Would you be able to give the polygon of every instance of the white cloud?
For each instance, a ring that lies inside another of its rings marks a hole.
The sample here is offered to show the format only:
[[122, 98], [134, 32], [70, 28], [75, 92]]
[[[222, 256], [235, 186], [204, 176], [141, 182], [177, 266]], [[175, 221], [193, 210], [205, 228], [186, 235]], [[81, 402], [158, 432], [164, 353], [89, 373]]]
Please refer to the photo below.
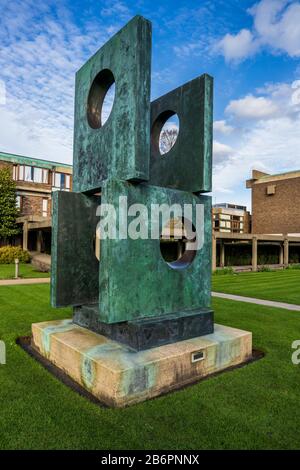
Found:
[[[271, 174], [300, 168], [300, 147], [299, 143], [300, 129], [300, 106], [298, 101], [300, 85], [300, 79], [290, 83], [267, 84], [259, 90], [260, 94], [264, 94], [264, 101], [251, 95], [251, 104], [249, 108], [249, 96], [231, 102], [227, 108], [234, 113], [231, 119], [238, 121], [241, 127], [229, 136], [223, 135], [229, 140], [223, 145], [228, 145], [232, 148], [230, 153], [218, 156], [214, 161], [214, 175], [213, 180], [214, 194], [220, 200], [225, 198], [228, 191], [234, 189], [234, 193], [239, 196], [229, 200], [249, 205], [250, 197], [250, 191], [245, 189], [245, 180], [251, 176], [251, 169], [256, 168]], [[273, 109], [277, 111], [272, 114]], [[248, 118], [241, 121], [243, 117]]]
[[292, 57], [300, 57], [300, 4], [298, 1], [282, 0], [262, 0], [247, 11], [253, 16], [253, 26], [252, 31], [245, 29], [240, 30], [236, 35], [227, 34], [215, 45], [214, 49], [218, 51], [224, 56], [226, 61], [237, 61], [242, 60], [250, 56], [257, 51], [265, 47], [271, 48], [274, 53], [282, 52]]
[[300, 80], [297, 80], [293, 82], [291, 86], [293, 91], [292, 93], [291, 100], [292, 105], [296, 106], [300, 105]]
[[0, 80], [0, 105], [5, 105], [6, 103], [6, 89], [5, 82], [2, 80]]
[[0, 36], [1, 47], [0, 60], [0, 79], [6, 84], [6, 105], [0, 107], [0, 150], [71, 163], [72, 159], [73, 122], [75, 71], [109, 38], [108, 25], [104, 26], [99, 19], [93, 17], [79, 28], [75, 23], [70, 12], [61, 6], [60, 2], [51, 5], [47, 2], [36, 2], [32, 0], [17, 0], [13, 3], [8, 2], [2, 10]]
[[213, 145], [213, 150], [214, 156], [224, 156], [228, 155], [233, 152], [233, 150], [230, 146], [219, 142], [214, 140]]
[[231, 125], [227, 124], [226, 120], [217, 120], [219, 121], [214, 121], [213, 126], [214, 131], [219, 133], [227, 135], [232, 133], [234, 129]]
[[256, 32], [259, 37], [262, 44], [268, 45], [277, 50], [280, 50], [293, 57], [300, 57], [300, 30], [299, 26], [300, 22], [300, 2], [291, 2], [288, 0], [263, 0], [250, 10], [254, 17], [254, 25]]
[[250, 31], [246, 29], [242, 29], [237, 35], [227, 34], [218, 42], [216, 49], [221, 52], [224, 56], [226, 61], [238, 61], [245, 57], [249, 56], [255, 52], [257, 48], [257, 46]]
[[201, 54], [205, 48], [206, 44], [199, 40], [199, 41], [195, 42], [187, 43], [180, 46], [174, 46], [173, 49], [176, 55], [181, 58], [188, 57], [192, 55], [196, 56]]
[[232, 100], [226, 108], [225, 112], [237, 116], [235, 117], [250, 119], [266, 119], [274, 117], [278, 112], [278, 108], [276, 104], [271, 100], [267, 98], [261, 97], [256, 97], [252, 95], [247, 95], [246, 97], [236, 100]]
[[114, 16], [118, 15], [120, 19], [124, 20], [128, 20], [130, 17], [130, 12], [129, 8], [122, 2], [120, 1], [116, 1], [114, 2], [110, 1], [106, 4], [109, 5], [101, 10], [101, 14], [105, 16]]

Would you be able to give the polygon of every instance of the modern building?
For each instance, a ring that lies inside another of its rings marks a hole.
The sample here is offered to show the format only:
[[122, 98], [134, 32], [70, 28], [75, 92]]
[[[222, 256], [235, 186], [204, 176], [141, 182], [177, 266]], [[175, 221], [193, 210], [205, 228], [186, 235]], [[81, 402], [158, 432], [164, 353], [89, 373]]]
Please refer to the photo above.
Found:
[[33, 158], [0, 152], [0, 168], [7, 167], [10, 169], [12, 177], [16, 182], [17, 196], [17, 204], [20, 210], [20, 215], [16, 221], [22, 226], [21, 236], [15, 240], [15, 244], [21, 244], [24, 249], [49, 253], [51, 246], [51, 198], [52, 192], [57, 190], [72, 191], [72, 166], [64, 164]]
[[270, 175], [257, 170], [253, 170], [251, 179], [246, 182], [246, 187], [251, 189], [252, 197], [252, 232], [259, 234], [285, 234], [293, 236], [300, 236], [300, 170], [280, 174]]
[[212, 251], [213, 271], [217, 267], [234, 266], [255, 271], [261, 266], [270, 265], [276, 265], [280, 267], [286, 267], [291, 263], [300, 263], [300, 172], [293, 172], [280, 175], [270, 175], [254, 170], [251, 178], [246, 185], [252, 189], [252, 216], [245, 207], [226, 203], [213, 206], [213, 240]]
[[215, 232], [232, 233], [250, 233], [250, 214], [245, 206], [238, 205], [226, 203], [221, 203], [213, 205], [213, 229]]

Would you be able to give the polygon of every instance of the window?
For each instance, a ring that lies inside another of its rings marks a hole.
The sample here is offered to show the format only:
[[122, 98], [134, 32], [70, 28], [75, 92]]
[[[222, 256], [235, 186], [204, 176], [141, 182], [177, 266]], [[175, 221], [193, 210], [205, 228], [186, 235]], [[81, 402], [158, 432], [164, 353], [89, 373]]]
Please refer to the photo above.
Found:
[[42, 183], [47, 184], [49, 183], [49, 171], [47, 169], [43, 169], [42, 172]]
[[34, 176], [34, 167], [28, 166], [24, 166], [24, 181], [29, 182], [33, 182]]
[[13, 174], [13, 178], [16, 180], [30, 182], [41, 183], [48, 184], [49, 180], [49, 170], [31, 166], [25, 165], [20, 165], [19, 167], [15, 166], [14, 165]]
[[42, 215], [43, 217], [47, 217], [48, 215], [48, 199], [43, 199], [42, 208]]
[[276, 186], [274, 185], [269, 185], [268, 187], [267, 185], [267, 190], [266, 192], [268, 196], [273, 195], [275, 194], [276, 190]]
[[13, 180], [17, 181], [15, 180], [17, 180], [17, 175], [18, 171], [17, 173], [18, 168], [17, 165], [14, 165], [13, 168]]
[[22, 206], [22, 196], [17, 195], [16, 198], [16, 206], [21, 212]]
[[19, 171], [18, 180], [19, 180], [23, 181], [24, 179], [24, 166], [22, 165], [19, 166]]
[[69, 175], [62, 173], [53, 173], [53, 188], [55, 189], [59, 189], [69, 191], [70, 189], [70, 175]]
[[41, 183], [42, 181], [42, 169], [40, 168], [34, 168], [34, 175], [33, 179], [35, 183]]
[[48, 170], [46, 169], [39, 168], [35, 167], [34, 170], [34, 177], [33, 179], [35, 183], [42, 183], [47, 184], [48, 182]]
[[66, 178], [65, 181], [65, 188], [66, 190], [70, 190], [70, 183], [71, 179], [69, 174], [68, 176], [66, 173], [65, 178]]

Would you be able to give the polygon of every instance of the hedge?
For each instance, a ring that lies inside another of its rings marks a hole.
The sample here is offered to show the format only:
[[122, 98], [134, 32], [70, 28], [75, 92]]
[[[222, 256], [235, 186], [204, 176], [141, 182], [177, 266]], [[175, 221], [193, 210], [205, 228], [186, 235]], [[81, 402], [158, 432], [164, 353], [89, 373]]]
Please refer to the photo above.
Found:
[[9, 246], [2, 246], [4, 247], [0, 247], [0, 264], [13, 264], [15, 261], [15, 259], [19, 259], [20, 263], [28, 263], [30, 260], [30, 256], [28, 252], [23, 250], [21, 247]]

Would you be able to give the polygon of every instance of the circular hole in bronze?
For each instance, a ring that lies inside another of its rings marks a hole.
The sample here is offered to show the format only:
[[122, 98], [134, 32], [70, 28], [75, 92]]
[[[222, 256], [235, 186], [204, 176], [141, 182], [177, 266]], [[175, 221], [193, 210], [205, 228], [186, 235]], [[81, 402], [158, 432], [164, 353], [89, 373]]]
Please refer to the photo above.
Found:
[[104, 69], [96, 76], [91, 86], [88, 97], [87, 108], [87, 118], [89, 126], [94, 129], [98, 129], [102, 127], [108, 119], [111, 113], [113, 106], [115, 94], [115, 80], [112, 72], [108, 69]]
[[163, 156], [165, 156], [172, 149], [176, 142], [179, 134], [179, 117], [176, 112], [171, 110], [167, 110], [160, 114], [153, 124], [151, 134], [151, 142], [156, 152]]
[[194, 225], [186, 219], [182, 218], [171, 218], [163, 228], [160, 237], [160, 248], [161, 254], [165, 262], [173, 269], [185, 269], [192, 263], [196, 255], [196, 251], [193, 247], [196, 240], [196, 235], [193, 235], [193, 239], [189, 236], [189, 232], [192, 228], [194, 234], [196, 233]]

